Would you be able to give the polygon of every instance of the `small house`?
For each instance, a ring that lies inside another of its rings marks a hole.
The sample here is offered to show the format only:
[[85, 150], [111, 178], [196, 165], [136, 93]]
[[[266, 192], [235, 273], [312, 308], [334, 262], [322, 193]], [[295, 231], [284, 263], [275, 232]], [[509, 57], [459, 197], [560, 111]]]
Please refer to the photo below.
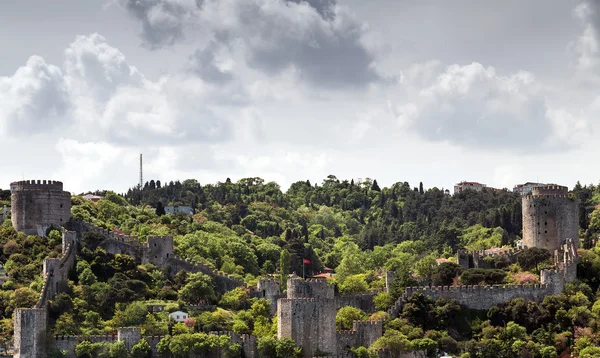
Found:
[[172, 320], [176, 322], [183, 322], [189, 317], [188, 313], [180, 311], [176, 311], [169, 314], [169, 320]]

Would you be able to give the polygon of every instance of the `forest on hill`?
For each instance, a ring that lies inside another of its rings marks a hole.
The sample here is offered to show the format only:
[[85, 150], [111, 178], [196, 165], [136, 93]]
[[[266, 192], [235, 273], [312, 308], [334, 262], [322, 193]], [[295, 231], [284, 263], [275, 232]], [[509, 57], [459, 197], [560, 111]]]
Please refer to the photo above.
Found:
[[[451, 301], [415, 295], [404, 306], [399, 318], [391, 319], [385, 313], [406, 286], [418, 285], [538, 283], [540, 270], [550, 264], [550, 253], [531, 252], [514, 265], [496, 261], [493, 269], [462, 269], [455, 263], [457, 249], [466, 248], [471, 250], [514, 245], [521, 235], [521, 197], [507, 190], [466, 191], [452, 196], [437, 188], [412, 187], [404, 181], [381, 189], [376, 180], [346, 181], [331, 175], [318, 184], [299, 180], [284, 193], [277, 184], [254, 178], [203, 185], [195, 180], [163, 184], [154, 180], [121, 196], [109, 191], [96, 193], [105, 197], [95, 203], [73, 195], [72, 216], [102, 227], [137, 236], [142, 243], [151, 235], [174, 235], [176, 253], [236, 276], [253, 286], [258, 278], [270, 275], [281, 278], [283, 288], [289, 273], [303, 274], [303, 259], [311, 261], [304, 269], [308, 277], [327, 268], [335, 270], [334, 284], [341, 294], [383, 290], [385, 270], [397, 273], [391, 293], [381, 292], [374, 298], [377, 312], [371, 315], [348, 306], [339, 311], [335, 322], [339, 329], [350, 329], [353, 319], [384, 319], [385, 335], [372, 346], [355, 350], [358, 357], [370, 357], [373, 349], [384, 348], [400, 352], [418, 350], [433, 356], [439, 350], [466, 357], [528, 357], [553, 358], [571, 344], [580, 357], [600, 356], [600, 249], [594, 241], [600, 233], [600, 187], [576, 184], [570, 194], [580, 200], [580, 249], [579, 281], [569, 285], [564, 293], [547, 297], [541, 304], [518, 299], [484, 312], [468, 310]], [[219, 296], [210, 277], [202, 274], [180, 274], [171, 280], [161, 269], [150, 265], [137, 265], [126, 255], [111, 256], [101, 249], [84, 249], [73, 274], [70, 292], [58, 295], [50, 307], [54, 333], [64, 335], [113, 333], [118, 326], [141, 326], [144, 334], [168, 335], [161, 343], [162, 351], [185, 357], [195, 345], [220, 346], [235, 358], [240, 348], [207, 336], [208, 331], [225, 330], [257, 335], [262, 357], [292, 357], [299, 353], [293, 342], [273, 340], [277, 329], [266, 300], [252, 299], [246, 290], [240, 288]], [[8, 220], [0, 225], [1, 260], [9, 278], [0, 291], [0, 333], [6, 341], [12, 334], [12, 312], [15, 307], [33, 306], [42, 287], [41, 267], [44, 257], [60, 255], [60, 232], [51, 230], [47, 239], [16, 233]], [[170, 312], [190, 304], [211, 304], [219, 307], [209, 312], [196, 312], [188, 323], [171, 325], [164, 313], [151, 313], [147, 307], [150, 302], [167, 302]], [[94, 357], [119, 348], [88, 344], [78, 346], [79, 357]], [[166, 213], [163, 208], [170, 205], [190, 205], [196, 212], [192, 215]], [[136, 350], [117, 357], [143, 357], [146, 347], [139, 346]], [[93, 234], [86, 236], [86, 244], [94, 240]], [[449, 259], [438, 266], [438, 258]]]

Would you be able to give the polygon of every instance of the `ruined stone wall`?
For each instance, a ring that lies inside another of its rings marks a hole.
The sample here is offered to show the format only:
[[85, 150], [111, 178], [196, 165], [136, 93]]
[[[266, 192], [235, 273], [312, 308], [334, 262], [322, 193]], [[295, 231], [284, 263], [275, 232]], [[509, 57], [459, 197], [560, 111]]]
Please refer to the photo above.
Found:
[[53, 224], [56, 227], [60, 227], [66, 224], [71, 216], [71, 196], [69, 192], [63, 191], [63, 184], [57, 181], [37, 180], [31, 180], [11, 183], [11, 218], [13, 226], [16, 230], [27, 234], [34, 235], [38, 235], [38, 227], [42, 228], [46, 228]]
[[278, 302], [278, 311], [277, 315], [278, 323], [278, 338], [290, 338], [294, 340], [298, 346], [301, 346], [305, 357], [312, 357], [317, 351], [332, 353], [336, 353], [337, 349], [337, 336], [335, 324], [335, 318], [336, 314], [335, 303], [334, 299], [297, 298], [299, 299], [280, 299]]
[[328, 283], [326, 279], [301, 279], [291, 279], [287, 281], [287, 298], [291, 299], [302, 298], [334, 299], [335, 289], [333, 285]]
[[[523, 240], [525, 247], [535, 247], [548, 249], [551, 252], [559, 248], [560, 245], [564, 244], [567, 238], [578, 238], [579, 216], [578, 201], [568, 197], [568, 188], [560, 186], [544, 186], [533, 188], [531, 195], [526, 195], [522, 197]], [[577, 239], [574, 244], [577, 246]]]

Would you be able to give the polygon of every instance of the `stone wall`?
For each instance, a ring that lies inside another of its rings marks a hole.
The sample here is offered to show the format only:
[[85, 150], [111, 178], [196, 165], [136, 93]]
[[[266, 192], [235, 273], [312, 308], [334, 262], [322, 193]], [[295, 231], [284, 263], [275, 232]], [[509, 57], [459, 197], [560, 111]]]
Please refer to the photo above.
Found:
[[15, 329], [14, 342], [14, 358], [22, 358], [45, 357], [47, 350], [47, 322], [48, 316], [47, 307], [40, 308], [34, 308], [30, 309], [24, 308], [16, 308], [14, 314], [14, 325]]
[[11, 218], [13, 226], [17, 231], [32, 235], [38, 235], [38, 227], [42, 228], [46, 228], [52, 225], [56, 227], [60, 227], [66, 224], [71, 216], [71, 196], [69, 192], [63, 191], [63, 184], [57, 181], [41, 180], [31, 180], [11, 183]]
[[353, 329], [348, 331], [336, 331], [337, 343], [337, 351], [338, 353], [348, 352], [351, 348], [360, 347], [369, 347], [378, 339], [383, 335], [383, 325], [382, 321], [353, 321]]
[[277, 311], [277, 302], [280, 298], [284, 298], [287, 296], [281, 293], [280, 286], [280, 281], [275, 279], [258, 279], [256, 290], [253, 292], [253, 296], [257, 298], [264, 298], [268, 300], [271, 304], [271, 314], [275, 315]]
[[560, 186], [545, 186], [533, 188], [531, 195], [526, 195], [522, 197], [523, 240], [525, 247], [535, 247], [548, 249], [551, 252], [559, 248], [560, 245], [564, 244], [567, 238], [577, 238], [579, 226], [579, 210], [578, 201], [568, 197], [568, 188]]
[[555, 286], [548, 284], [538, 284], [534, 285], [521, 285], [465, 286], [446, 286], [424, 287], [407, 287], [404, 293], [387, 312], [393, 317], [398, 316], [401, 311], [404, 304], [413, 293], [420, 293], [435, 300], [442, 298], [455, 300], [461, 305], [471, 309], [486, 310], [494, 306], [499, 305], [516, 298], [523, 298], [531, 301], [540, 302], [548, 295], [555, 294]]
[[335, 288], [333, 284], [328, 283], [326, 279], [301, 279], [297, 278], [287, 280], [287, 298], [291, 299], [302, 298], [330, 299], [334, 299], [335, 293]]
[[278, 324], [278, 338], [290, 338], [294, 340], [298, 346], [302, 346], [305, 357], [309, 357], [318, 352], [336, 353], [337, 349], [337, 340], [335, 322], [336, 311], [334, 300], [330, 299], [304, 298], [296, 299], [280, 299], [278, 302], [278, 310], [277, 314]]

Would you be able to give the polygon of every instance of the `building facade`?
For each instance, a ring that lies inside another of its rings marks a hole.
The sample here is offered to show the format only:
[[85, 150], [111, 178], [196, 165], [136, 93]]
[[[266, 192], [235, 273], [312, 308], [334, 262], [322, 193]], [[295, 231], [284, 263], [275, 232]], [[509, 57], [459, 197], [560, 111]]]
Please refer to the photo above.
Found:
[[190, 206], [167, 206], [163, 209], [165, 209], [165, 213], [169, 214], [178, 213], [183, 213], [187, 215], [193, 215], [194, 211], [192, 207]]
[[513, 189], [513, 192], [518, 193], [521, 195], [526, 195], [531, 194], [533, 188], [546, 185], [550, 185], [548, 184], [528, 182], [527, 183], [521, 184], [516, 185]]
[[487, 185], [476, 182], [472, 182], [462, 181], [464, 182], [457, 183], [454, 187], [454, 194], [455, 194], [468, 190], [482, 191], [483, 189], [487, 187]]

